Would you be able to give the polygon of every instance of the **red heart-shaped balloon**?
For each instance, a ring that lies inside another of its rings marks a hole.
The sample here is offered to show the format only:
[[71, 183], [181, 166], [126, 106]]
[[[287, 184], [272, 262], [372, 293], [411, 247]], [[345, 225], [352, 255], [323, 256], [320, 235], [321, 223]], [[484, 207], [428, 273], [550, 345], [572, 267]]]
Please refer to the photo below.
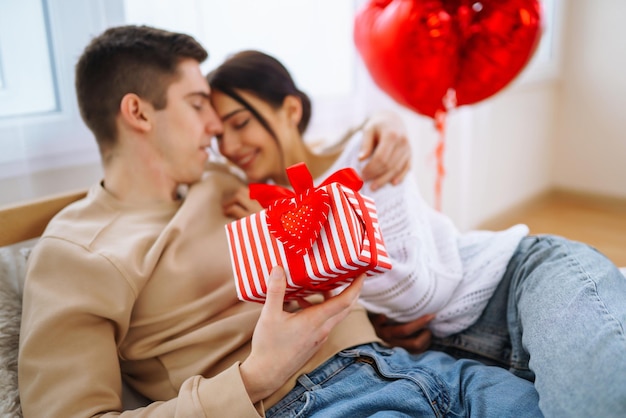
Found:
[[540, 37], [541, 15], [539, 0], [371, 0], [356, 14], [354, 29], [354, 38], [356, 46], [367, 68], [377, 85], [399, 103], [421, 114], [434, 118], [437, 111], [447, 111], [450, 107], [476, 103], [493, 95], [510, 83], [529, 61], [536, 48]]
[[318, 237], [323, 226], [327, 219], [330, 206], [330, 195], [323, 189], [308, 189], [305, 193], [294, 198], [277, 200], [268, 207], [266, 213], [268, 228], [271, 234], [283, 244], [286, 249], [301, 254], [310, 248]]

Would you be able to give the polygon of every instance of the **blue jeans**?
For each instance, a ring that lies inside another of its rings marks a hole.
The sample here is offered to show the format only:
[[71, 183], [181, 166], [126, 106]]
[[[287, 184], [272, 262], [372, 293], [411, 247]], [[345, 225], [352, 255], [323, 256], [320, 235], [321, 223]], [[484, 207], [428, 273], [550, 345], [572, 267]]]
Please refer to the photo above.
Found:
[[444, 351], [458, 358], [474, 358], [487, 364], [505, 367], [517, 375], [534, 382], [540, 397], [540, 408], [546, 417], [626, 417], [626, 279], [612, 263], [601, 254], [589, 246], [554, 236], [541, 236], [524, 238], [509, 264], [502, 281], [479, 320], [467, 330], [446, 338], [434, 340], [433, 349]]
[[538, 406], [538, 395], [531, 382], [517, 377], [499, 367], [490, 367], [471, 360], [456, 360], [447, 354], [432, 351], [419, 355], [412, 355], [400, 348], [388, 348], [375, 343], [358, 346], [342, 351], [312, 372], [299, 377], [296, 387], [266, 412], [266, 418], [281, 417], [359, 418], [364, 417], [513, 417], [517, 418], [542, 416]]

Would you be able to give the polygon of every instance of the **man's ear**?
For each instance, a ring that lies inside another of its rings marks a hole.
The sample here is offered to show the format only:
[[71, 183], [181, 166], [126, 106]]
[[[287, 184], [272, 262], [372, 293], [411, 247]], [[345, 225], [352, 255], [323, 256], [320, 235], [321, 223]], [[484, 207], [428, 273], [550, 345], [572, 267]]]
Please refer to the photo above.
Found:
[[292, 124], [296, 126], [299, 124], [302, 117], [303, 108], [302, 107], [302, 102], [300, 98], [294, 95], [289, 95], [284, 98], [283, 104], [283, 108], [285, 111], [287, 116]]
[[152, 109], [152, 107], [147, 101], [143, 100], [137, 95], [133, 93], [127, 93], [122, 99], [120, 105], [120, 111], [123, 122], [133, 129], [134, 129], [144, 132], [151, 130], [152, 126], [149, 116]]

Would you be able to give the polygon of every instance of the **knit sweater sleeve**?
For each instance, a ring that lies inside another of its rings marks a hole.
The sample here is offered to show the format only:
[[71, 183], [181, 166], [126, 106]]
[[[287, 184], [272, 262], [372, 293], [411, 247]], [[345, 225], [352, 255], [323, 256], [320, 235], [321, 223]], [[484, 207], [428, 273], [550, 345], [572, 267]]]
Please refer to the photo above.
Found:
[[[436, 314], [429, 326], [435, 336], [444, 337], [466, 329], [478, 319], [492, 296], [521, 240], [528, 232], [527, 225], [515, 225], [503, 231], [473, 231], [460, 233], [450, 218], [429, 206], [421, 197], [415, 177], [409, 173], [398, 186], [387, 185], [373, 192], [366, 182], [360, 193], [371, 196], [375, 202], [383, 238], [392, 263], [392, 269], [386, 273], [370, 277], [365, 281], [361, 295], [361, 302], [370, 312], [381, 313], [398, 322], [408, 322], [426, 314]], [[358, 153], [363, 137], [358, 131], [346, 144], [341, 154], [323, 177], [343, 167], [352, 167], [360, 172], [365, 162], [358, 161]]]
[[[361, 295], [361, 302], [370, 312], [381, 313], [399, 322], [406, 322], [426, 314], [438, 312], [450, 299], [455, 289], [462, 279], [462, 266], [457, 247], [457, 230], [449, 219], [441, 215], [428, 206], [419, 193], [417, 184], [413, 176], [407, 175], [401, 183], [395, 186], [388, 184], [373, 192], [367, 182], [360, 192], [374, 199], [384, 242], [392, 263], [392, 269], [386, 273], [370, 277], [365, 281]], [[367, 162], [358, 162], [358, 152], [361, 142], [361, 135], [357, 134], [349, 142], [333, 166], [331, 170], [349, 166], [361, 171], [362, 165]]]
[[53, 237], [42, 238], [31, 255], [24, 292], [23, 311], [18, 368], [21, 403], [24, 417], [52, 416], [57, 417], [127, 416], [139, 417], [238, 416], [259, 417], [262, 413], [262, 406], [250, 403], [237, 364], [211, 379], [194, 376], [185, 381], [179, 391], [178, 397], [167, 401], [154, 402], [146, 407], [131, 411], [122, 411], [121, 390], [121, 375], [118, 354], [119, 343], [127, 333], [136, 290], [123, 273], [105, 254], [95, 253], [77, 244]]

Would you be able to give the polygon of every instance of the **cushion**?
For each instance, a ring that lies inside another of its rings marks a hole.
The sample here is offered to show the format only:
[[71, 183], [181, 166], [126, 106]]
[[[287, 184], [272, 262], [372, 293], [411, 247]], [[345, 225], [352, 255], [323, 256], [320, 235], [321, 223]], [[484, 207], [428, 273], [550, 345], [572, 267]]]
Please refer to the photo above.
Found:
[[17, 382], [17, 361], [20, 325], [21, 307], [21, 298], [23, 287], [23, 279], [25, 275], [27, 257], [36, 240], [30, 240], [21, 243], [0, 248], [0, 416], [22, 417]]

